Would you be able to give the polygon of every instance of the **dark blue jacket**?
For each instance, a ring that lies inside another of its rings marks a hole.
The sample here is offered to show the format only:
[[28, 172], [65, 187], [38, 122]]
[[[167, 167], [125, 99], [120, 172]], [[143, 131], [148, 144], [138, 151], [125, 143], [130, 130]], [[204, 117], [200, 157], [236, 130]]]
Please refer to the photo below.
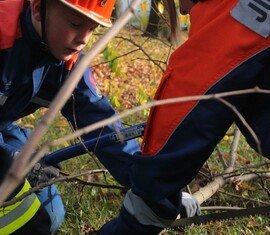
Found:
[[[22, 144], [26, 142], [28, 134], [26, 130], [18, 127], [14, 122], [20, 118], [32, 113], [39, 108], [48, 106], [68, 77], [70, 72], [67, 68], [65, 61], [61, 61], [54, 58], [42, 50], [41, 41], [32, 24], [30, 10], [28, 7], [23, 13], [20, 20], [22, 36], [16, 39], [12, 47], [0, 50], [0, 146], [8, 150], [11, 154], [21, 148]], [[73, 97], [66, 103], [61, 112], [75, 129], [83, 127], [115, 115], [115, 112], [108, 102], [106, 98], [98, 94], [96, 88], [92, 71], [88, 68], [73, 93]], [[130, 141], [125, 143], [103, 148], [95, 152], [101, 161], [120, 183], [127, 186], [127, 179], [123, 176], [126, 172], [127, 168], [131, 162], [131, 158], [132, 154], [140, 149], [136, 141]], [[103, 129], [85, 135], [83, 139], [88, 139], [96, 137], [102, 132], [102, 134], [112, 132], [114, 128], [112, 126], [108, 126]], [[74, 123], [74, 114], [75, 112], [76, 126]], [[116, 124], [121, 128], [121, 123]]]

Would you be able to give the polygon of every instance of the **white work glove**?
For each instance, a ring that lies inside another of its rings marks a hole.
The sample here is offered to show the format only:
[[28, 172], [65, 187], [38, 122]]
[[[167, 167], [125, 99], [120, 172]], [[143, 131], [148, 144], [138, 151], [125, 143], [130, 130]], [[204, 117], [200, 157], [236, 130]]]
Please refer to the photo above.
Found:
[[193, 196], [186, 192], [182, 192], [182, 204], [181, 213], [181, 217], [192, 217], [200, 214], [201, 210], [200, 211], [200, 206], [198, 202]]

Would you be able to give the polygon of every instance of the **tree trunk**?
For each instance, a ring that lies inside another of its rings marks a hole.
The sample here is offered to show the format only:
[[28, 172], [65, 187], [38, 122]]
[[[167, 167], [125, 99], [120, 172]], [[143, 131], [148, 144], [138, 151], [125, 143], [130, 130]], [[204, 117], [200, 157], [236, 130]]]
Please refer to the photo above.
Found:
[[149, 18], [148, 24], [144, 35], [147, 36], [158, 36], [158, 27], [160, 20], [158, 7], [157, 7], [160, 0], [151, 0], [151, 8]]

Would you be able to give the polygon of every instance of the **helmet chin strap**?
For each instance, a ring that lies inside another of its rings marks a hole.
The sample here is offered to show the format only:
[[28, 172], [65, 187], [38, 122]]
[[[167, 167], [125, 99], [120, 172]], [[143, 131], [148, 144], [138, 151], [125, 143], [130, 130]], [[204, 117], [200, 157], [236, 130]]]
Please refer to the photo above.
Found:
[[47, 12], [46, 8], [47, 8], [46, 0], [41, 0], [41, 7], [40, 11], [41, 17], [41, 50], [47, 54], [52, 60], [58, 60], [58, 59], [54, 57], [52, 53], [50, 51], [47, 43], [46, 36], [46, 16]]
[[47, 52], [49, 51], [48, 46], [46, 42], [45, 26], [46, 24], [46, 0], [41, 0], [41, 7], [40, 11], [41, 15], [41, 37], [42, 51], [43, 49], [46, 53]]

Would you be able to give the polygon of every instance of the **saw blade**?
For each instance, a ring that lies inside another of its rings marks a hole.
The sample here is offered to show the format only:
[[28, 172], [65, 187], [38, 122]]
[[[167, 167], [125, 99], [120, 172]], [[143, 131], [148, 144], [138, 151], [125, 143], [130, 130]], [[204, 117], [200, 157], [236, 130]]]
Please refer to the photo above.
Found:
[[196, 216], [192, 217], [179, 219], [175, 220], [171, 226], [171, 228], [175, 228], [178, 227], [183, 228], [189, 225], [194, 224], [196, 225], [205, 224], [212, 221], [231, 219], [239, 217], [245, 217], [253, 215], [270, 215], [270, 204], [269, 206], [265, 206], [250, 208], [236, 210], [223, 212], [207, 214], [207, 215]]

